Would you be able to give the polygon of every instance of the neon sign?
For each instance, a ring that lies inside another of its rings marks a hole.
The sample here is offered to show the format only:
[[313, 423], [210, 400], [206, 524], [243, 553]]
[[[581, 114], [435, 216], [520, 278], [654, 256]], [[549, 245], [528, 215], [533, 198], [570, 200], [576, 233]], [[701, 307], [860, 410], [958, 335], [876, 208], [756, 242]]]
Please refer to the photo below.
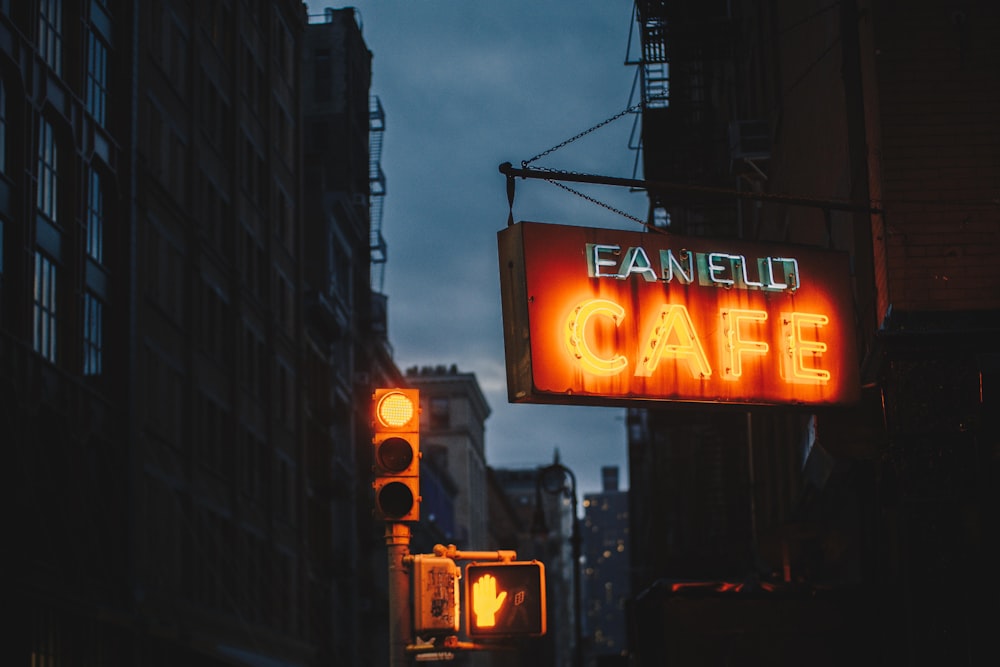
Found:
[[509, 400], [519, 402], [615, 405], [632, 401], [684, 401], [753, 404], [839, 404], [857, 401], [860, 390], [854, 338], [850, 273], [847, 254], [820, 249], [521, 222], [498, 233]]

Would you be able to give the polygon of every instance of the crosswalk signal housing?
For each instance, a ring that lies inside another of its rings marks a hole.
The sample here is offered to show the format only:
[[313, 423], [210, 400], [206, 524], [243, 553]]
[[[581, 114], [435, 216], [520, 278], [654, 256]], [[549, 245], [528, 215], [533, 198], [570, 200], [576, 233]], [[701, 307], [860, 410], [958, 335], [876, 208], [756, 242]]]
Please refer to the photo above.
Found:
[[461, 569], [452, 558], [423, 554], [414, 555], [412, 580], [414, 633], [419, 636], [452, 635], [458, 632], [460, 627], [460, 589]]
[[481, 639], [538, 636], [544, 635], [546, 631], [545, 567], [539, 560], [489, 563], [471, 563], [466, 566], [465, 583], [465, 610], [466, 632], [471, 639]]
[[375, 518], [388, 521], [418, 521], [420, 497], [419, 490], [419, 390], [407, 388], [376, 388], [373, 398], [373, 466], [374, 510]]

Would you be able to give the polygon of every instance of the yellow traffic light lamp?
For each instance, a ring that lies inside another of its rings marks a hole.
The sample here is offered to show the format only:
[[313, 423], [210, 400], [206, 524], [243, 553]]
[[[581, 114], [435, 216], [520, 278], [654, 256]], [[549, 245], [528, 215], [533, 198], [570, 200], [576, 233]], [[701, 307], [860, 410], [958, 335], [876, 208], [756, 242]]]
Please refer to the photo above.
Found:
[[374, 422], [373, 437], [373, 484], [375, 500], [374, 514], [376, 518], [388, 521], [418, 521], [420, 497], [419, 490], [419, 390], [407, 388], [380, 388], [375, 390], [373, 397]]
[[465, 609], [466, 631], [470, 639], [486, 639], [544, 635], [546, 631], [545, 575], [543, 562], [535, 561], [513, 561], [489, 563], [471, 563], [466, 566], [465, 585]]

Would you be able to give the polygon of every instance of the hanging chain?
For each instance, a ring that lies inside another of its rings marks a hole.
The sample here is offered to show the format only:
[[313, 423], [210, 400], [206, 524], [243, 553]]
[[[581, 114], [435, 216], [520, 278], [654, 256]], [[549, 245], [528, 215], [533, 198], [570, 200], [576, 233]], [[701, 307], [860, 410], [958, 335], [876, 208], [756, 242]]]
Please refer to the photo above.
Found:
[[562, 183], [555, 180], [545, 179], [546, 181], [555, 185], [590, 202], [602, 207], [612, 212], [645, 226], [648, 225], [646, 221], [638, 218], [607, 204], [574, 189], [569, 187]]
[[526, 161], [522, 161], [521, 166], [524, 168], [531, 163], [554, 152], [559, 149], [577, 140], [630, 113], [632, 113], [641, 109], [641, 104], [637, 104], [628, 108], [592, 127], [548, 149]]
[[[559, 149], [603, 127], [628, 114], [633, 113], [641, 109], [641, 104], [636, 104], [558, 144], [527, 160], [521, 162], [522, 168], [526, 168], [531, 163], [554, 152]], [[569, 187], [554, 179], [545, 179], [546, 181], [555, 185], [590, 202], [647, 227], [647, 221], [643, 220], [598, 200], [586, 194]], [[508, 221], [509, 226], [513, 221], [513, 213], [512, 209], [513, 203], [513, 178], [508, 178], [508, 198], [511, 205], [511, 214]], [[535, 167], [536, 170], [554, 173], [570, 174], [574, 172], [541, 167]]]

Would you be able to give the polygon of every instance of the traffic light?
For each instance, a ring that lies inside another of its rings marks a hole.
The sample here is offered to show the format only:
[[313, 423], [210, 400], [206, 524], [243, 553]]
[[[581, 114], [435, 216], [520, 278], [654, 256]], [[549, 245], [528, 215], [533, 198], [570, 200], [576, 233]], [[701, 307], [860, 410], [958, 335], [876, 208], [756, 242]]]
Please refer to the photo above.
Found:
[[420, 497], [419, 490], [419, 390], [404, 388], [375, 389], [373, 397], [374, 419], [373, 446], [373, 482], [376, 518], [389, 521], [418, 521]]
[[461, 577], [461, 570], [452, 558], [423, 554], [414, 555], [412, 587], [414, 601], [413, 606], [414, 633], [419, 636], [440, 635], [450, 635], [458, 632], [460, 625], [460, 596], [459, 581]]
[[513, 561], [515, 562], [473, 563], [467, 564], [465, 579], [465, 606], [466, 632], [471, 639], [503, 638], [517, 636], [540, 636], [546, 633], [546, 610], [544, 565], [538, 561]]

